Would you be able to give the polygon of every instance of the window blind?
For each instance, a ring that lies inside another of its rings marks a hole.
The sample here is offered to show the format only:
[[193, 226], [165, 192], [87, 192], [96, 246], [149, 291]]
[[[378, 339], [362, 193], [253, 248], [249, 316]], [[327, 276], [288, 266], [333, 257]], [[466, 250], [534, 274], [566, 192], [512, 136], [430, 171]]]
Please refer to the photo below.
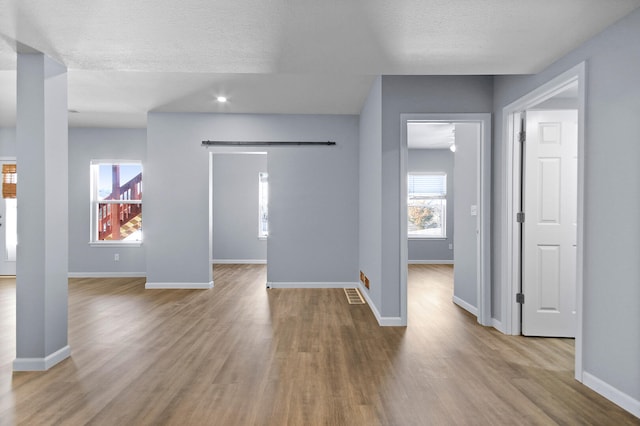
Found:
[[446, 174], [408, 174], [408, 192], [409, 196], [416, 195], [431, 196], [446, 195]]
[[2, 190], [3, 198], [16, 198], [17, 171], [16, 164], [3, 164], [2, 169]]

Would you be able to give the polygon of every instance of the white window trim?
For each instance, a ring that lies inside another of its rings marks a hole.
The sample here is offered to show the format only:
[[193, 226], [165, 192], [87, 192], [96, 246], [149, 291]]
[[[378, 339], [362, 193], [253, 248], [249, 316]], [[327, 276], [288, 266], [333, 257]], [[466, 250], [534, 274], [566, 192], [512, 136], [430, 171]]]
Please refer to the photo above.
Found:
[[144, 177], [144, 168], [142, 160], [101, 159], [90, 161], [90, 218], [89, 241], [88, 243], [90, 247], [108, 247], [112, 248], [119, 247], [138, 247], [142, 246], [143, 240], [135, 241], [126, 241], [122, 240], [116, 241], [112, 241], [98, 240], [97, 222], [98, 220], [98, 204], [143, 204], [143, 200], [97, 200], [97, 192], [98, 166], [102, 164], [129, 164], [140, 165]]

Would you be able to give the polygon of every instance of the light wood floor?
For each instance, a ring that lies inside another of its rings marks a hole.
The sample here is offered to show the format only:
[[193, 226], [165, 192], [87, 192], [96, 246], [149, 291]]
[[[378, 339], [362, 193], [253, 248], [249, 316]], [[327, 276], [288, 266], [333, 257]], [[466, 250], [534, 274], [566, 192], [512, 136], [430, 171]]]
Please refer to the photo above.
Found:
[[573, 344], [572, 340], [512, 337], [478, 325], [473, 317], [452, 303], [452, 268], [448, 266], [411, 266], [409, 274], [409, 328], [379, 328], [368, 306], [348, 305], [341, 289], [265, 289], [266, 271], [264, 266], [243, 265], [233, 266], [216, 265], [214, 290], [144, 290], [144, 279], [71, 279], [69, 297], [69, 338], [73, 356], [46, 372], [12, 373], [11, 364], [15, 356], [15, 280], [0, 278], [0, 424], [92, 424], [103, 425], [182, 424], [207, 425], [452, 425], [583, 424], [606, 425], [640, 424], [637, 419], [572, 379]]

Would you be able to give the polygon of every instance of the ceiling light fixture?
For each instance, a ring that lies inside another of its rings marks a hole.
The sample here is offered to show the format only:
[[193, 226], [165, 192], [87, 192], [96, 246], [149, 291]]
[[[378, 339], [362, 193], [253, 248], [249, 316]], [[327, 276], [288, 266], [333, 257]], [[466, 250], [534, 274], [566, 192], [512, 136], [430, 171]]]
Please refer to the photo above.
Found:
[[227, 101], [227, 97], [223, 96], [218, 96], [217, 99], [218, 102], [221, 103], [226, 103]]

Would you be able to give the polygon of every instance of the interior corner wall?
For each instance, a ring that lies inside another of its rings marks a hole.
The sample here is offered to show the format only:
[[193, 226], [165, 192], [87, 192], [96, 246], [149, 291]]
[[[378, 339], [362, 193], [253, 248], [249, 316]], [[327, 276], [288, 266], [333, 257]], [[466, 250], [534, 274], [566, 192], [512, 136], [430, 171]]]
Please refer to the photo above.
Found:
[[399, 205], [403, 202], [400, 191], [401, 120], [399, 116], [403, 113], [491, 113], [493, 106], [493, 78], [489, 76], [382, 76], [382, 215], [381, 219], [382, 227], [382, 317], [401, 317], [401, 296], [400, 270], [407, 265], [400, 265], [400, 237], [401, 221]]
[[446, 238], [442, 239], [409, 239], [408, 244], [408, 258], [410, 263], [413, 261], [444, 261], [449, 262], [454, 261], [453, 250], [449, 248], [449, 244], [453, 244], [454, 232], [454, 218], [453, 213], [455, 208], [454, 199], [454, 153], [447, 149], [410, 149], [408, 155], [407, 172], [442, 172], [446, 173], [447, 194], [446, 197]]
[[381, 263], [382, 245], [381, 241], [382, 229], [381, 215], [382, 139], [382, 94], [381, 77], [377, 77], [373, 83], [360, 115], [359, 130], [359, 261], [359, 268], [368, 277], [371, 288], [362, 290], [367, 292], [370, 302], [374, 305], [375, 311], [380, 312], [382, 304], [382, 288]]
[[[297, 286], [314, 285], [318, 283], [357, 283], [358, 213], [358, 132], [356, 116], [320, 115], [201, 114], [189, 113], [150, 113], [148, 123], [147, 174], [145, 200], [148, 211], [145, 230], [148, 280], [160, 282], [202, 282], [210, 271], [209, 218], [209, 151], [200, 145], [203, 140], [337, 141], [336, 147], [270, 147], [268, 151], [270, 234], [267, 242], [269, 261], [267, 270], [268, 282], [293, 284]], [[167, 232], [167, 225], [175, 222], [180, 217], [180, 232]]]
[[[493, 155], [494, 172], [493, 179], [493, 244], [495, 254], [501, 254], [502, 220], [505, 212], [500, 194], [506, 178], [502, 166], [504, 145], [502, 115], [503, 108], [577, 64], [586, 61], [586, 93], [584, 167], [585, 196], [584, 200], [583, 341], [583, 379], [588, 382], [586, 375], [611, 393], [622, 396], [617, 402], [628, 401], [627, 409], [634, 409], [637, 416], [640, 411], [640, 336], [637, 329], [640, 322], [640, 237], [640, 222], [636, 219], [640, 207], [640, 193], [636, 190], [640, 178], [640, 169], [637, 164], [640, 154], [640, 62], [637, 43], [640, 38], [640, 8], [621, 20], [536, 75], [524, 76], [500, 76], [495, 78], [494, 102], [495, 132]], [[499, 255], [493, 257], [493, 291], [496, 295], [504, 284], [500, 275], [503, 265]], [[493, 306], [499, 306], [500, 300], [493, 299]]]
[[212, 203], [213, 225], [213, 259], [217, 262], [255, 261], [266, 262], [267, 256], [267, 240], [258, 238], [259, 216], [259, 173], [267, 171], [267, 154], [213, 154], [213, 198]]
[[[144, 164], [146, 157], [146, 129], [83, 128], [70, 128], [69, 133], [69, 274], [78, 276], [111, 275], [140, 275], [145, 273], [145, 244], [135, 247], [89, 247], [90, 235], [90, 216], [91, 212], [90, 195], [90, 164], [92, 160], [139, 160]], [[119, 262], [114, 261], [115, 253], [119, 253]], [[146, 177], [143, 167], [143, 185]]]

